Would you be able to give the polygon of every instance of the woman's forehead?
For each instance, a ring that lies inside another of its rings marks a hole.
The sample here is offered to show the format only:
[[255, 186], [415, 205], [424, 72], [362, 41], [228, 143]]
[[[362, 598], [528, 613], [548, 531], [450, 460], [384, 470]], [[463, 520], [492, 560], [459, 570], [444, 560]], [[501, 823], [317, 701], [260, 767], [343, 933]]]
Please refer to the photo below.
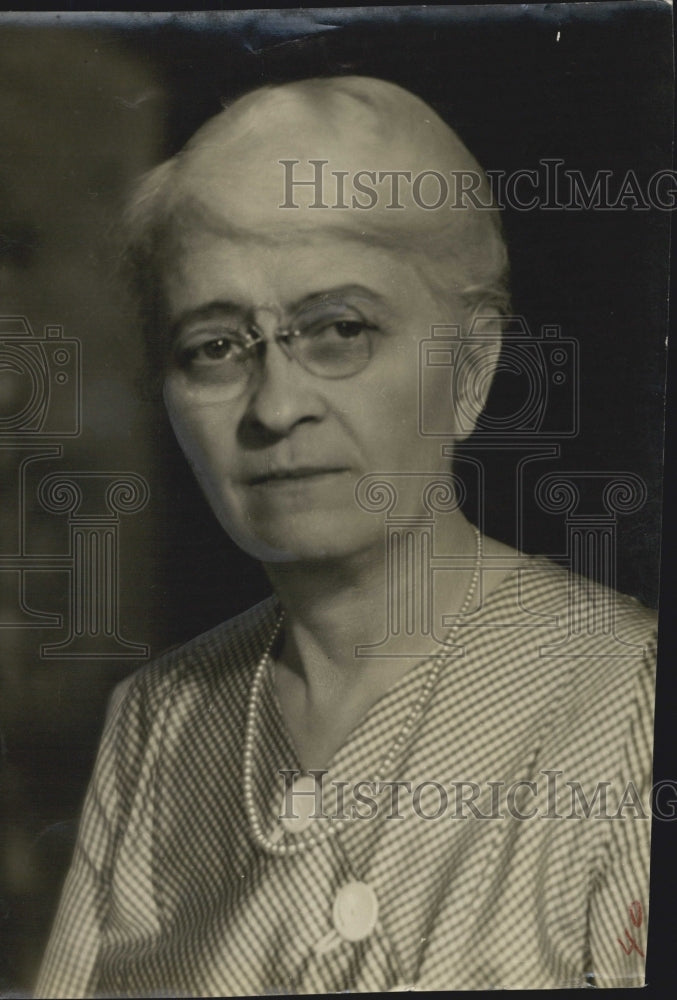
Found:
[[429, 217], [419, 221], [423, 224], [395, 225], [394, 219], [404, 221], [399, 213], [353, 211], [316, 213], [276, 213], [272, 219], [255, 218], [250, 212], [246, 222], [226, 209], [218, 196], [212, 201], [203, 190], [200, 197], [193, 195], [178, 207], [166, 241], [164, 258], [171, 272], [182, 269], [194, 259], [218, 256], [226, 265], [236, 267], [244, 260], [262, 262], [273, 271], [298, 268], [312, 272], [338, 267], [347, 273], [368, 274], [370, 270], [395, 271], [403, 265], [426, 275], [443, 271], [449, 291], [468, 284], [470, 269], [476, 269], [478, 258], [490, 256], [495, 234], [466, 225], [461, 232], [454, 233], [449, 225], [432, 226]]
[[419, 283], [427, 261], [402, 249], [365, 242], [355, 234], [339, 230], [317, 230], [303, 239], [282, 239], [267, 234], [225, 235], [202, 230], [195, 230], [185, 235], [179, 252], [165, 275], [169, 298], [174, 302], [188, 298], [209, 300], [218, 295], [233, 296], [235, 302], [263, 304], [270, 302], [290, 309], [319, 296], [360, 296], [384, 305], [398, 297], [396, 293], [404, 283]]

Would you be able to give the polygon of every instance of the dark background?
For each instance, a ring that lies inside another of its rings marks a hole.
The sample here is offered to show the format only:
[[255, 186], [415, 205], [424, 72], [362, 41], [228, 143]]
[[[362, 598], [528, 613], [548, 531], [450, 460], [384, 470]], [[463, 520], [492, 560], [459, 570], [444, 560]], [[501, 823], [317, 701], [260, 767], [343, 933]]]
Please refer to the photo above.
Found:
[[[0, 26], [0, 45], [14, 53], [12, 82], [23, 97], [5, 119], [12, 126], [3, 152], [7, 178], [37, 192], [25, 212], [52, 240], [41, 262], [30, 259], [31, 229], [22, 229], [15, 198], [0, 222], [12, 216], [13, 256], [0, 259], [11, 278], [1, 314], [20, 312], [63, 324], [83, 341], [86, 424], [82, 437], [63, 458], [75, 468], [129, 467], [148, 478], [152, 506], [130, 522], [122, 541], [123, 621], [129, 633], [158, 652], [249, 606], [268, 591], [263, 574], [223, 536], [187, 470], [161, 412], [134, 387], [141, 356], [133, 311], [115, 277], [114, 229], [127, 184], [134, 174], [178, 150], [196, 128], [228, 99], [261, 84], [319, 75], [358, 73], [391, 79], [423, 97], [454, 127], [485, 168], [510, 172], [551, 156], [590, 178], [596, 169], [610, 169], [618, 180], [631, 168], [641, 180], [670, 165], [672, 130], [672, 46], [670, 8], [664, 3], [623, 3], [279, 11], [184, 15], [114, 15]], [[618, 521], [618, 587], [656, 607], [658, 589], [669, 216], [663, 211], [518, 212], [508, 209], [503, 216], [511, 259], [514, 312], [525, 315], [533, 332], [543, 324], [560, 324], [564, 336], [579, 341], [581, 356], [581, 434], [563, 443], [554, 469], [634, 472], [647, 484], [648, 500], [641, 510]], [[4, 777], [3, 796], [12, 831], [3, 847], [0, 895], [0, 991], [30, 987], [72, 846], [73, 825], [90, 771], [108, 694], [114, 683], [141, 662], [98, 663], [40, 662], [36, 636], [0, 629], [4, 663], [2, 712]], [[83, 271], [97, 258], [96, 273], [64, 296], [62, 247], [67, 221], [54, 213], [75, 160], [93, 164], [84, 182], [71, 180], [69, 217], [86, 203], [87, 213], [75, 216]], [[483, 525], [489, 533], [514, 544], [514, 485], [501, 450], [481, 454], [493, 483]], [[528, 550], [562, 554], [566, 542], [561, 521], [529, 507], [522, 544]], [[27, 177], [15, 149], [34, 139], [36, 179]], [[504, 378], [493, 389], [491, 405], [500, 410], [512, 387]], [[123, 406], [101, 395], [105, 384], [119, 385]], [[98, 291], [95, 303], [83, 308], [86, 282]], [[655, 824], [658, 847], [670, 824]], [[51, 141], [44, 141], [44, 117], [51, 119]], [[72, 139], [75, 117], [82, 118], [82, 134]], [[666, 754], [670, 740], [657, 741], [657, 753]], [[656, 923], [655, 952], [664, 941]]]

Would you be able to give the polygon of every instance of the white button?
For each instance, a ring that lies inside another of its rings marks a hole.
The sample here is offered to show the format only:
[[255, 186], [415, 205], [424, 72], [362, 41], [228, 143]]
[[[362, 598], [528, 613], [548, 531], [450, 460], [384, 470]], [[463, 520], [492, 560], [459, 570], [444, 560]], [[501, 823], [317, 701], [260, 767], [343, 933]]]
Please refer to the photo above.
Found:
[[359, 881], [351, 881], [342, 886], [335, 898], [333, 909], [333, 921], [335, 929], [344, 940], [353, 941], [359, 941], [367, 937], [375, 927], [378, 916], [378, 899], [373, 889], [367, 883]]
[[[305, 830], [311, 823], [311, 816], [316, 810], [316, 778], [310, 775], [301, 775], [294, 779], [292, 788], [284, 794], [279, 812], [281, 825], [287, 833], [299, 833]], [[317, 796], [318, 816], [322, 809], [322, 801], [320, 793], [320, 787], [317, 786]]]

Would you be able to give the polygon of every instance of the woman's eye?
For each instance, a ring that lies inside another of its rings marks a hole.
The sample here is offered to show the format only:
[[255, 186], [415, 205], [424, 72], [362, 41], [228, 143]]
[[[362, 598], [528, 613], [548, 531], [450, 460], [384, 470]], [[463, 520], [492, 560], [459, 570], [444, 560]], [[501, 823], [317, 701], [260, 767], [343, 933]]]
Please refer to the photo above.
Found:
[[207, 342], [199, 346], [196, 350], [196, 354], [211, 360], [220, 360], [227, 356], [233, 347], [233, 342], [219, 337], [218, 339]]
[[221, 361], [236, 358], [238, 354], [236, 341], [226, 337], [219, 337], [188, 345], [180, 349], [179, 354], [182, 364], [186, 365], [193, 364], [204, 364], [214, 361]]
[[332, 324], [330, 329], [334, 329], [341, 338], [348, 339], [357, 337], [368, 326], [364, 322], [357, 320], [341, 320]]
[[343, 319], [324, 320], [311, 325], [305, 330], [305, 335], [312, 339], [316, 339], [348, 341], [357, 339], [367, 331], [377, 328], [357, 316]]

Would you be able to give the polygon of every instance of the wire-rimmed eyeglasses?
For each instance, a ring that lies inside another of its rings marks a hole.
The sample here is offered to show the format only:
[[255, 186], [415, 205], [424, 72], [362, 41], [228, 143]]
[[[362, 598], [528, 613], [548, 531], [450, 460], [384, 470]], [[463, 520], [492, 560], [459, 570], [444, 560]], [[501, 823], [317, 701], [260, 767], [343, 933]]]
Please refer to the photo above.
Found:
[[263, 366], [266, 353], [273, 343], [277, 344], [288, 358], [313, 375], [327, 379], [342, 379], [357, 374], [366, 367], [372, 356], [374, 327], [353, 306], [324, 304], [322, 309], [312, 309], [301, 312], [286, 326], [277, 329], [270, 337], [266, 337], [255, 324], [224, 318], [201, 320], [187, 324], [176, 337], [172, 363], [182, 371], [186, 379], [197, 386], [218, 388], [225, 398], [234, 398], [244, 391], [255, 373]]

